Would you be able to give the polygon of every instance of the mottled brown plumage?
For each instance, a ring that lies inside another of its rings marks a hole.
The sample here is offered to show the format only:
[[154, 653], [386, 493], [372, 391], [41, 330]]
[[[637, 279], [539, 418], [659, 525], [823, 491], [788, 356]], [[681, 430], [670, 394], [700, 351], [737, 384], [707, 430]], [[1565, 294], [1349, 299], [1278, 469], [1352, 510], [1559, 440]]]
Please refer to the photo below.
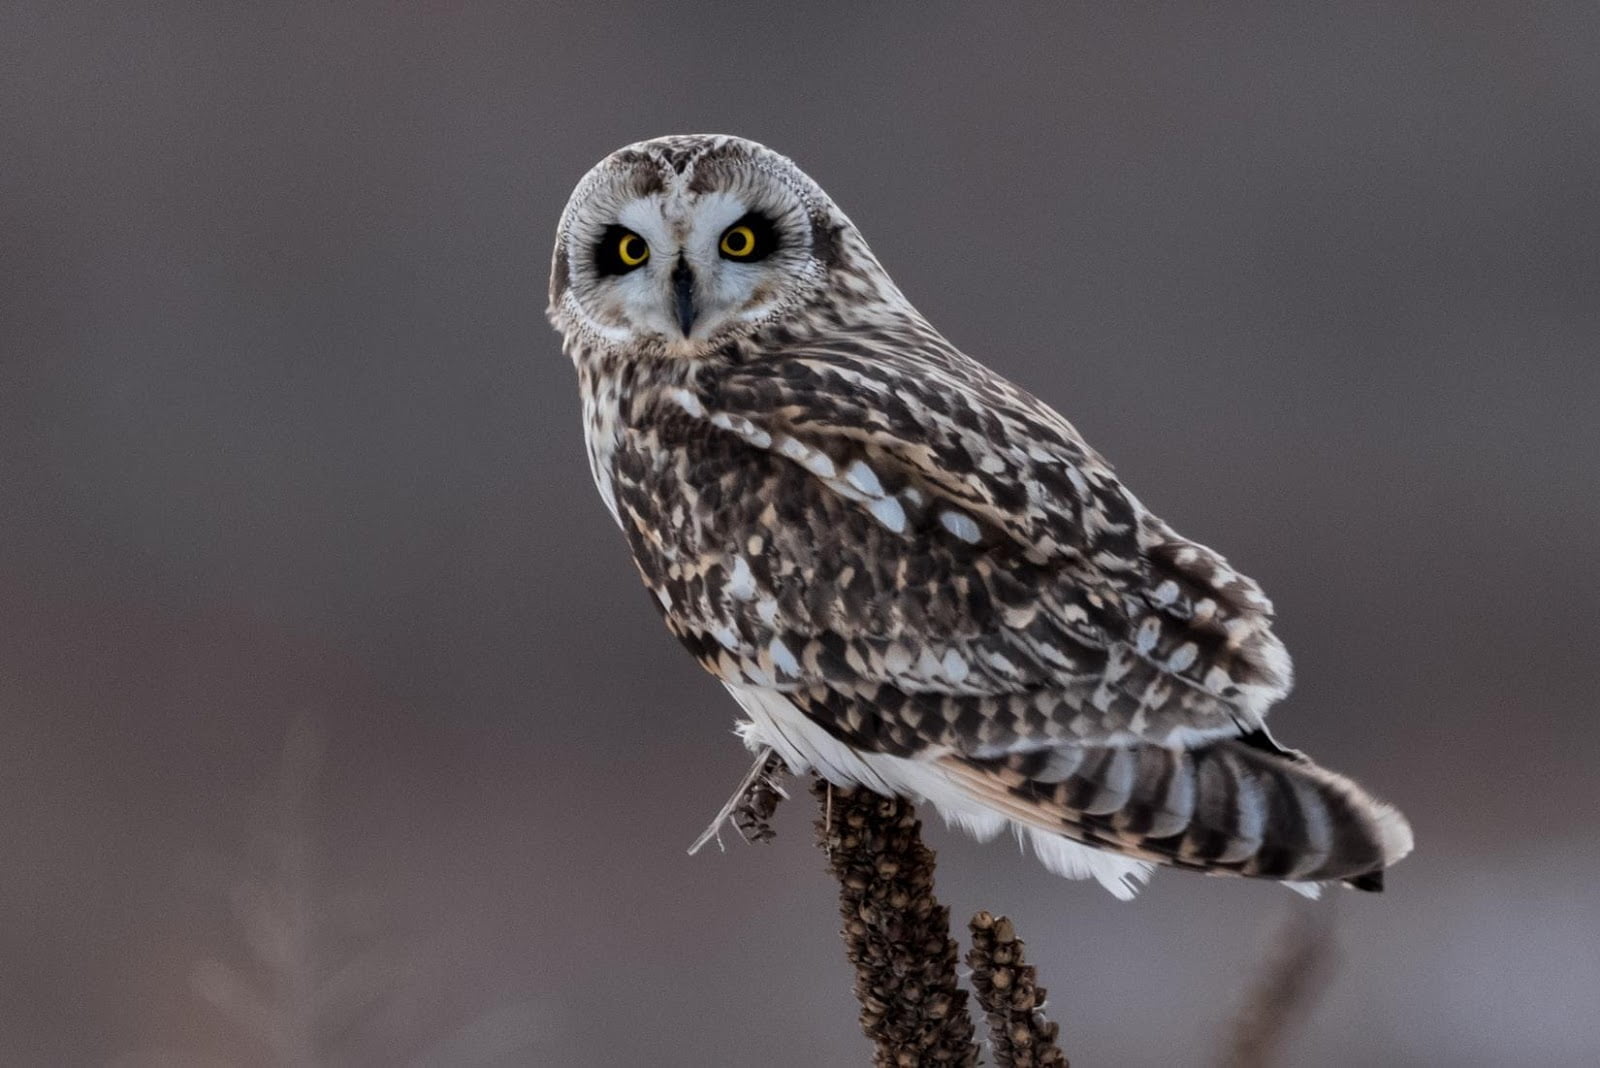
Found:
[[[551, 315], [579, 372], [593, 474], [672, 633], [735, 694], [751, 719], [745, 737], [835, 781], [924, 797], [979, 834], [1012, 824], [1053, 867], [1128, 892], [1146, 862], [1284, 880], [1348, 879], [1365, 886], [1411, 847], [1405, 820], [1351, 783], [1270, 742], [1262, 717], [1291, 687], [1290, 660], [1271, 629], [1271, 606], [1255, 583], [1148, 512], [1060, 414], [951, 346], [901, 295], [850, 222], [792, 162], [746, 140], [713, 136], [667, 138], [628, 147], [604, 161], [579, 185], [561, 222], [551, 284]], [[650, 246], [639, 264], [617, 259], [619, 232]], [[761, 256], [741, 259], [743, 225], [760, 234]]]

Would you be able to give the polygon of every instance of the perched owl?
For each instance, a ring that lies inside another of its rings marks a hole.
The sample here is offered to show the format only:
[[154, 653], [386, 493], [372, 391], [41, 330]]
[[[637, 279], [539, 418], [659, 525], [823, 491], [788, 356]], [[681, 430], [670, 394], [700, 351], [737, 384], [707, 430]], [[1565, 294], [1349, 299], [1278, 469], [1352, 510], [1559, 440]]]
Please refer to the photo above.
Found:
[[548, 311], [578, 372], [592, 475], [672, 633], [727, 687], [748, 717], [739, 730], [753, 751], [771, 746], [792, 770], [924, 801], [981, 838], [1011, 826], [1051, 869], [1130, 897], [1155, 864], [1299, 884], [1335, 879], [1371, 891], [1413, 844], [1404, 816], [1345, 778], [1272, 741], [1262, 720], [1291, 687], [1290, 659], [1271, 629], [1272, 606], [1255, 583], [1148, 511], [1058, 412], [953, 347], [901, 294], [848, 217], [790, 160], [747, 139], [708, 135], [666, 137], [623, 147], [580, 181], [559, 222]]

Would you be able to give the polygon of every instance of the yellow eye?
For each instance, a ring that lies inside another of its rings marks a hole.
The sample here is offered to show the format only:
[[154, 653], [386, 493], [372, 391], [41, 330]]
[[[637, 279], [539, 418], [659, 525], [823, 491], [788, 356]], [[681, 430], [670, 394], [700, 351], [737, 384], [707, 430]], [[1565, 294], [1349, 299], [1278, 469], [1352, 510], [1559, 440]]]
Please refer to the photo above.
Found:
[[725, 255], [732, 258], [745, 258], [751, 255], [756, 247], [756, 236], [752, 228], [746, 225], [736, 225], [727, 230], [721, 238], [720, 251]]
[[635, 267], [643, 263], [648, 259], [650, 251], [647, 242], [637, 234], [629, 232], [621, 236], [617, 245], [617, 254], [620, 261], [627, 267]]

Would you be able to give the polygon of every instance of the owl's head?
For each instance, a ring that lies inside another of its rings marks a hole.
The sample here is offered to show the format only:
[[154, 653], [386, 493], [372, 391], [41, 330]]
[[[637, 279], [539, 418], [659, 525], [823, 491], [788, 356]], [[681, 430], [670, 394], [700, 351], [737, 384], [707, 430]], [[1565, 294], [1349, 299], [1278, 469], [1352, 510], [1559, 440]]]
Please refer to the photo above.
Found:
[[849, 221], [815, 183], [788, 159], [754, 142], [725, 135], [685, 135], [653, 139], [622, 148], [598, 163], [578, 185], [563, 212], [554, 252], [548, 313], [557, 330], [689, 357], [818, 298], [830, 284], [830, 273], [846, 266], [857, 287], [881, 271]]

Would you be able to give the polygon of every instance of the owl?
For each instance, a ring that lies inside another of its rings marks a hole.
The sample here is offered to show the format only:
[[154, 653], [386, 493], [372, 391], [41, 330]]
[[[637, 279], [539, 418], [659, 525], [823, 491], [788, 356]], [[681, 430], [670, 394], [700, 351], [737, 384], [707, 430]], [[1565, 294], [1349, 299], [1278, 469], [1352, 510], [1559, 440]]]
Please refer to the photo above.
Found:
[[1273, 741], [1263, 720], [1291, 686], [1291, 661], [1272, 629], [1272, 606], [1256, 583], [1149, 511], [1056, 410], [955, 348], [906, 300], [855, 227], [820, 187], [785, 156], [737, 136], [687, 135], [638, 142], [606, 157], [579, 182], [559, 221], [547, 311], [578, 374], [588, 457], [594, 480], [668, 629], [729, 691], [745, 715], [738, 731], [752, 751], [778, 753], [790, 769], [933, 805], [947, 820], [984, 839], [1010, 827], [1050, 869], [1130, 897], [1156, 865], [1312, 886], [1331, 880], [1369, 891], [1413, 845], [1405, 817], [1348, 779]]

